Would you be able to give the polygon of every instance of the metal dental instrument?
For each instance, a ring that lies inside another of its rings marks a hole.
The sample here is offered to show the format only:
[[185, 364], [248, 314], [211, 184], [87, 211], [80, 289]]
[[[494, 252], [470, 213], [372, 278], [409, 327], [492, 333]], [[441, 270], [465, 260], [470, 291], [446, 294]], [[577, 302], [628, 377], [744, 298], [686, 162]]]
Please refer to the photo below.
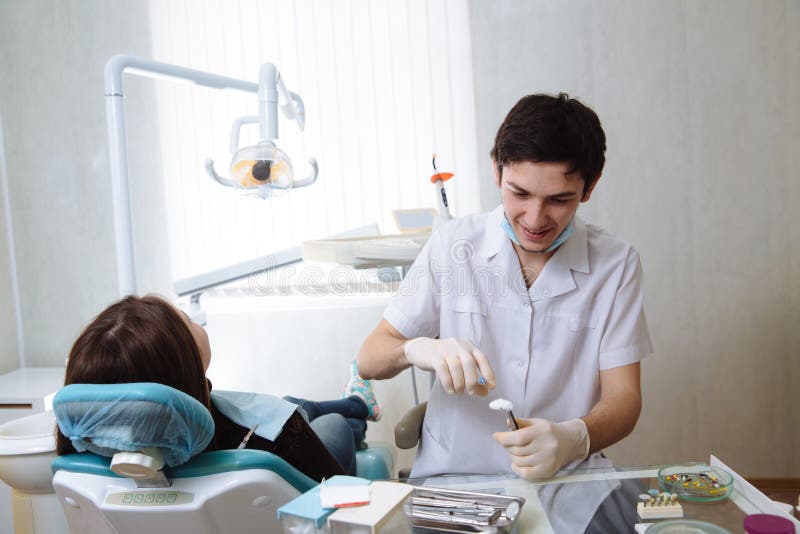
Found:
[[503, 399], [496, 399], [490, 402], [489, 407], [494, 410], [502, 411], [506, 411], [507, 418], [506, 419], [506, 423], [508, 427], [511, 431], [515, 431], [519, 429], [512, 411], [513, 407], [513, 402]]
[[510, 430], [515, 431], [519, 428], [517, 424], [514, 416], [512, 410], [509, 409], [507, 413], [507, 424]]
[[413, 525], [420, 528], [451, 532], [462, 532], [507, 533], [512, 529], [525, 499], [512, 498], [502, 495], [486, 494], [454, 490], [434, 489], [426, 489], [418, 488], [412, 495], [406, 505], [406, 514], [412, 518]]
[[422, 512], [423, 511], [412, 511], [412, 517], [425, 520], [463, 525], [478, 526], [488, 526], [492, 524], [488, 520], [480, 519], [473, 519], [466, 517], [455, 516], [443, 514]]
[[468, 508], [485, 511], [493, 511], [496, 507], [490, 504], [481, 503], [476, 501], [449, 499], [429, 497], [416, 497], [412, 497], [411, 504], [415, 506], [421, 506], [433, 508], [454, 509], [464, 509]]
[[241, 443], [238, 445], [237, 449], [244, 449], [257, 428], [258, 428], [259, 424], [257, 424], [251, 428], [244, 437]]
[[471, 499], [462, 499], [451, 497], [414, 496], [411, 500], [411, 511], [413, 516], [422, 519], [435, 520], [467, 525], [479, 525], [484, 526], [493, 525], [504, 515], [505, 507], [491, 504]]

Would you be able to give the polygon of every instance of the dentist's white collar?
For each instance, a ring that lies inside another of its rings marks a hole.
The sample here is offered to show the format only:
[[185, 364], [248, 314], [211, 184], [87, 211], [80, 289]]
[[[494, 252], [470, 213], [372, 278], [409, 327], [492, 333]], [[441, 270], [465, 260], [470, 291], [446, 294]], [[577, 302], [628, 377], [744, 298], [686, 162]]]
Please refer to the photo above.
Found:
[[[574, 226], [573, 235], [559, 247], [551, 260], [559, 255], [559, 263], [564, 263], [572, 270], [586, 273], [590, 272], [588, 253], [588, 239], [585, 223], [576, 215], [574, 219]], [[504, 216], [503, 205], [499, 204], [487, 217], [483, 243], [480, 254], [488, 261], [498, 254], [504, 246], [514, 247], [501, 225]]]

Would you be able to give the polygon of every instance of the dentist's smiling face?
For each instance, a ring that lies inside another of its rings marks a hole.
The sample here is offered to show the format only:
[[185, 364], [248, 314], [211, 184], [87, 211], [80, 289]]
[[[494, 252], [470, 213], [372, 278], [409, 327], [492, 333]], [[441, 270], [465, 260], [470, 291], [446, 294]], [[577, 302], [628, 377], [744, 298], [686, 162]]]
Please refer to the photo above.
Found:
[[495, 164], [495, 181], [500, 189], [506, 216], [520, 242], [519, 248], [528, 253], [542, 253], [551, 245], [572, 219], [580, 203], [588, 200], [597, 181], [583, 194], [584, 182], [577, 173], [567, 174], [570, 164], [563, 162], [544, 162], [536, 163], [526, 161], [504, 165], [501, 177]]

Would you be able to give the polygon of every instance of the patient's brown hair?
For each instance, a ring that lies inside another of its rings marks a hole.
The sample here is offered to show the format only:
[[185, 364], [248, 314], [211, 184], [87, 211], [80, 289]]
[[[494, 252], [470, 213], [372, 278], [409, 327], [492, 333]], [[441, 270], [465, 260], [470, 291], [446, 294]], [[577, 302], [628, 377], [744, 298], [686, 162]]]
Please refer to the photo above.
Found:
[[[189, 328], [176, 308], [161, 298], [149, 295], [144, 297], [128, 296], [110, 306], [98, 315], [77, 338], [70, 352], [65, 375], [65, 385], [76, 383], [106, 384], [111, 383], [151, 382], [160, 383], [182, 391], [195, 398], [208, 408], [210, 404], [209, 392], [199, 349]], [[56, 435], [57, 454], [67, 454], [75, 452], [69, 440], [58, 431]]]

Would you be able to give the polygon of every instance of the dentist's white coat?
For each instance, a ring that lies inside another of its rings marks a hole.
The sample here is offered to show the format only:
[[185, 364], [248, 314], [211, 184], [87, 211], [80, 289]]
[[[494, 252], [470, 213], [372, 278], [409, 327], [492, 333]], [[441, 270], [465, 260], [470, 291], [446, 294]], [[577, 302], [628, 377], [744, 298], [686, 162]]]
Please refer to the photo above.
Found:
[[[543, 418], [558, 422], [586, 415], [600, 398], [599, 371], [638, 362], [652, 351], [643, 309], [642, 276], [638, 254], [630, 245], [575, 217], [574, 234], [555, 252], [530, 288], [526, 288], [514, 248], [501, 227], [502, 205], [491, 212], [452, 220], [435, 232], [408, 273], [396, 295], [384, 313], [384, 318], [408, 339], [422, 336], [471, 340], [487, 356], [495, 372], [497, 387], [486, 397], [447, 394], [437, 380], [431, 393], [412, 477], [443, 473], [488, 473], [511, 472], [509, 455], [492, 437], [493, 432], [505, 430], [504, 414], [490, 410], [487, 404], [496, 397], [512, 400], [516, 417]], [[588, 458], [588, 465], [611, 465], [597, 453]]]

